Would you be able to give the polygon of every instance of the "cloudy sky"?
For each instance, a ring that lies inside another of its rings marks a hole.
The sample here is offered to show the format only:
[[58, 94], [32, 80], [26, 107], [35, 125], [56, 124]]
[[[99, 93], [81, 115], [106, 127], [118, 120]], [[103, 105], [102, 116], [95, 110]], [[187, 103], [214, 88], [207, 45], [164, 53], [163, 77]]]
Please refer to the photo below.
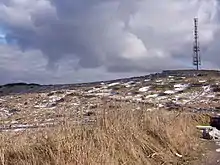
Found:
[[203, 68], [208, 69], [218, 69], [220, 66], [220, 5], [218, 0], [106, 0], [0, 0], [0, 84], [12, 82], [32, 82], [44, 84], [53, 83], [66, 83], [85, 82], [99, 80], [103, 80], [136, 75], [141, 75], [166, 69], [179, 69], [192, 68], [193, 17], [199, 17], [199, 31]]

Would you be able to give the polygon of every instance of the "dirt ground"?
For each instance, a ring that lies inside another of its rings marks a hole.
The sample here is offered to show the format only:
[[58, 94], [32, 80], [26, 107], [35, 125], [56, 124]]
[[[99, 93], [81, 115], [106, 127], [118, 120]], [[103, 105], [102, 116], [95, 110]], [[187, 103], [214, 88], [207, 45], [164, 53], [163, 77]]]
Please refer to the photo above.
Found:
[[216, 143], [212, 141], [208, 142], [207, 141], [207, 145], [205, 149], [206, 150], [206, 154], [204, 154], [203, 158], [200, 159], [202, 160], [199, 160], [192, 164], [195, 165], [220, 165], [220, 151], [219, 153], [215, 151], [217, 150], [216, 149], [220, 148], [220, 146], [216, 145]]

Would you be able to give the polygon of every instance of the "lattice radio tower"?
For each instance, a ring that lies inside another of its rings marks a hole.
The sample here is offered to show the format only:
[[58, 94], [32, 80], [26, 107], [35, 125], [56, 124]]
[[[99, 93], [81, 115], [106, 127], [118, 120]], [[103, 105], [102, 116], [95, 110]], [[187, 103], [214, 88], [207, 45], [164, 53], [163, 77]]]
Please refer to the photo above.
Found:
[[198, 29], [198, 18], [194, 18], [194, 39], [193, 54], [194, 52], [193, 57], [193, 65], [196, 66], [196, 69], [199, 70], [199, 66], [201, 65], [201, 61], [200, 52], [199, 43], [198, 38], [199, 40]]

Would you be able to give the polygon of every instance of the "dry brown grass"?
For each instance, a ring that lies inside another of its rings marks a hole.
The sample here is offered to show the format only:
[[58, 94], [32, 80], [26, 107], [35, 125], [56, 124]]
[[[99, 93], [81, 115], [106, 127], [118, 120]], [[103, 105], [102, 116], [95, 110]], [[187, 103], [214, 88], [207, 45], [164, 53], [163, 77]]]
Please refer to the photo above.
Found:
[[[206, 121], [205, 117], [193, 114], [182, 114], [175, 119], [176, 113], [164, 111], [156, 112], [147, 112], [143, 110], [133, 111], [125, 108], [112, 110], [106, 108], [98, 118], [94, 125], [86, 126], [74, 126], [69, 123], [59, 128], [50, 129], [33, 133], [27, 133], [16, 136], [0, 135], [0, 164], [5, 165], [80, 165], [136, 165], [181, 164], [190, 164], [190, 161], [198, 157], [200, 149], [198, 132], [196, 132], [195, 125]], [[182, 159], [175, 155], [177, 153], [183, 155]]]

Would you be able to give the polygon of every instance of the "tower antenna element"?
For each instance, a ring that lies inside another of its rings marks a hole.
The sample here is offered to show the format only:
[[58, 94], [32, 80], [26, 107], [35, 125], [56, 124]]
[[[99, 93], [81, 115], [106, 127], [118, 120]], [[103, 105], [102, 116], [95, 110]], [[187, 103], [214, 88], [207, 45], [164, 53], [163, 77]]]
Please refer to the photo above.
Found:
[[196, 66], [196, 70], [199, 70], [199, 66], [201, 65], [201, 60], [200, 53], [199, 42], [198, 27], [198, 18], [194, 18], [194, 38], [193, 53], [193, 65]]

